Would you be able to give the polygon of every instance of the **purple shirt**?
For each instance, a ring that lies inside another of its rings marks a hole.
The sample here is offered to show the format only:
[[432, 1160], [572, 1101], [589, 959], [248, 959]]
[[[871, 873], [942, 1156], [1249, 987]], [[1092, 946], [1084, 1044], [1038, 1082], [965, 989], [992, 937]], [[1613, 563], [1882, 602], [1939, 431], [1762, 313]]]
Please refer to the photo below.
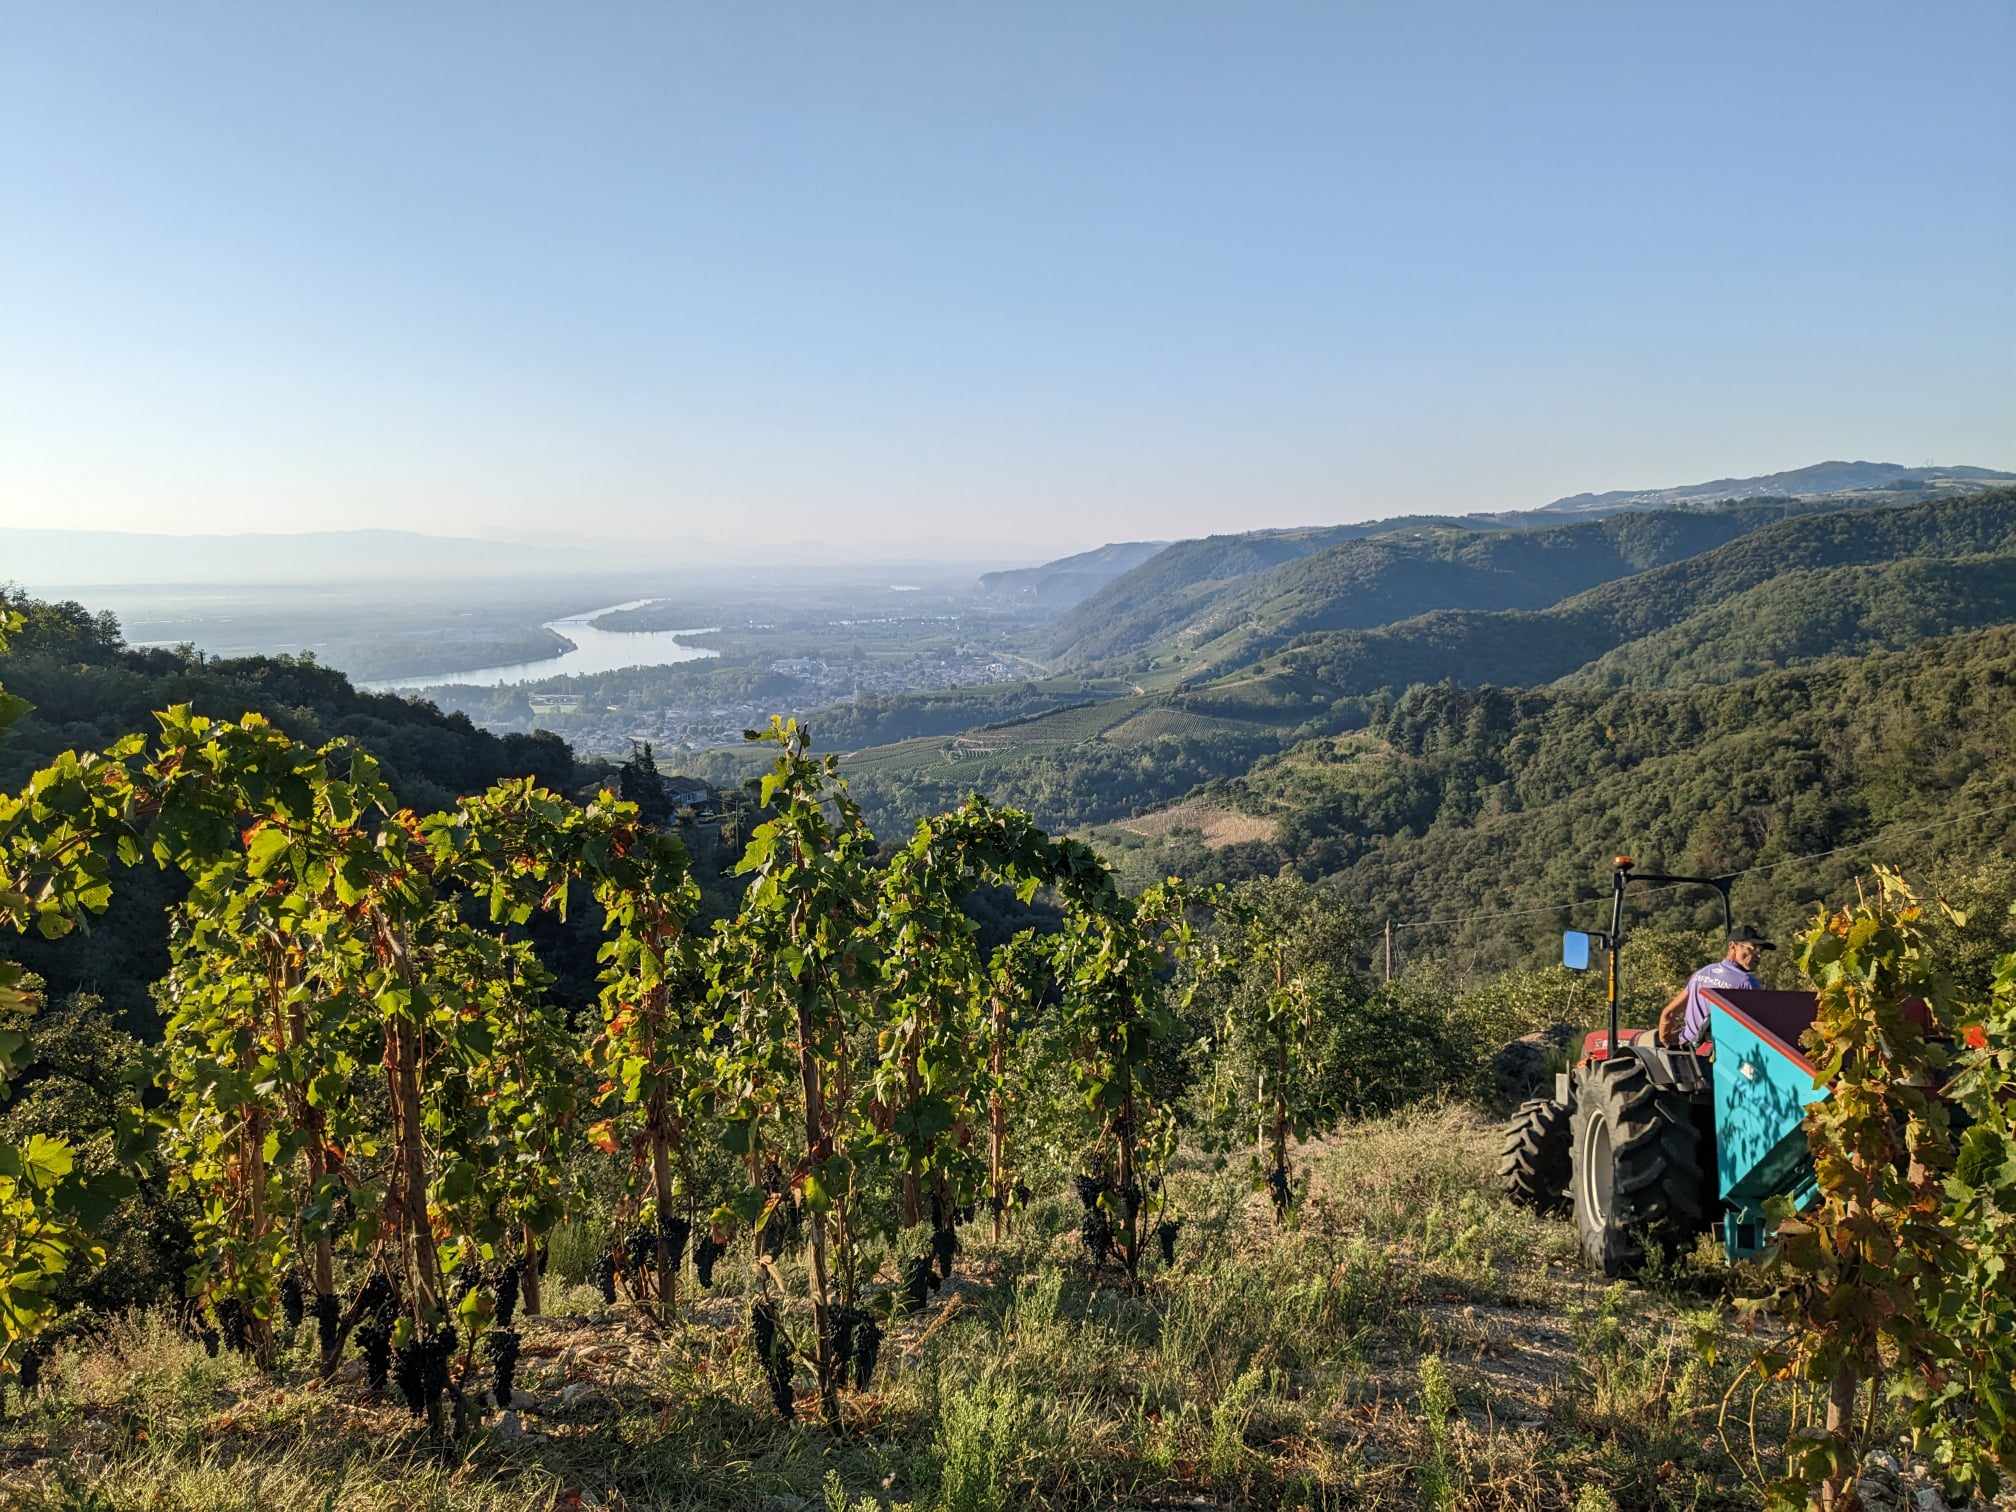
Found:
[[1682, 1043], [1689, 1046], [1697, 1045], [1707, 1034], [1710, 1020], [1710, 1006], [1701, 996], [1702, 989], [1759, 990], [1764, 985], [1750, 973], [1732, 961], [1725, 959], [1704, 966], [1691, 976], [1686, 985], [1686, 1005], [1681, 1037]]

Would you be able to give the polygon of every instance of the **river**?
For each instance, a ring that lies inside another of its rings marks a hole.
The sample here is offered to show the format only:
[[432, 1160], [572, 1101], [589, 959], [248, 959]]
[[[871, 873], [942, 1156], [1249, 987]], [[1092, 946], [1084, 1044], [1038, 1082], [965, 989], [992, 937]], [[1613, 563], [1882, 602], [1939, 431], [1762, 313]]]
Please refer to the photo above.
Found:
[[710, 633], [719, 627], [701, 627], [660, 631], [618, 632], [598, 629], [590, 622], [605, 614], [642, 607], [656, 600], [643, 599], [597, 608], [547, 622], [545, 626], [574, 644], [572, 650], [543, 660], [450, 673], [392, 679], [363, 685], [374, 690], [411, 690], [451, 685], [491, 687], [573, 674], [599, 673], [634, 667], [653, 666], [717, 657], [719, 651], [683, 643], [678, 637]]

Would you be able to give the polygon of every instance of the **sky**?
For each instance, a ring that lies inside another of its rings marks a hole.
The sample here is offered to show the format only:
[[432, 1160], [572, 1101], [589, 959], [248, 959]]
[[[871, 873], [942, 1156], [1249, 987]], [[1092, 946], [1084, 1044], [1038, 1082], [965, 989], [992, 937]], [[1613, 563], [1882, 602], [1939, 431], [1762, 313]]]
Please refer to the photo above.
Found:
[[809, 540], [1031, 557], [1111, 540], [1538, 505], [1573, 491], [1668, 485], [1844, 458], [2016, 467], [2016, 137], [2016, 5], [1807, 4], [799, 4], [0, 4], [0, 524], [181, 532], [388, 527], [491, 537], [735, 544]]

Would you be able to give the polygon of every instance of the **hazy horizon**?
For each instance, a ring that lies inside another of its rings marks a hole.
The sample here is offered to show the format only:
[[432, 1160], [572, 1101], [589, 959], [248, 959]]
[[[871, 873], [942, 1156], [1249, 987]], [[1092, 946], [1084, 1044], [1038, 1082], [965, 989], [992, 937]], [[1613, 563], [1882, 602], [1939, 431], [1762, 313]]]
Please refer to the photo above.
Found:
[[2005, 167], [2016, 103], [1967, 79], [2016, 45], [2016, 11], [1981, 3], [1903, 13], [1876, 4], [1682, 10], [1143, 7], [793, 15], [625, 6], [585, 15], [521, 6], [329, 13], [22, 10], [0, 72], [12, 125], [0, 138], [0, 293], [11, 313], [0, 347], [0, 525], [201, 533], [390, 528], [499, 540], [666, 541], [757, 561], [768, 547], [1030, 562], [1116, 540], [1536, 506], [1563, 495], [1767, 472], [1832, 457], [1999, 465], [2016, 426], [2016, 196]]

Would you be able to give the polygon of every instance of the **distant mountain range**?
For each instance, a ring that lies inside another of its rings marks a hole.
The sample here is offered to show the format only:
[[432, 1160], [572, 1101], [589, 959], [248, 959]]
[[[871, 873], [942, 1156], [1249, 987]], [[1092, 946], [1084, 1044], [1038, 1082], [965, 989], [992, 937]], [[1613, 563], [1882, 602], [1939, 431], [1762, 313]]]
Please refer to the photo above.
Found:
[[1566, 496], [1541, 507], [1540, 513], [1582, 515], [1665, 508], [1766, 496], [1806, 499], [1869, 492], [1920, 494], [2016, 480], [2016, 473], [1966, 466], [1945, 467], [1933, 465], [1914, 468], [1895, 463], [1827, 461], [1784, 472], [1649, 490], [1622, 490]]
[[[1892, 506], [1974, 492], [2016, 475], [1977, 467], [1907, 467], [1889, 463], [1827, 462], [1787, 472], [1651, 490], [1575, 495], [1533, 510], [1465, 515], [1409, 515], [1352, 524], [1208, 536], [1148, 551], [1149, 542], [1105, 548], [1017, 575], [1035, 584], [1053, 572], [1076, 591], [1102, 572], [1107, 579], [1088, 592], [1060, 592], [1041, 601], [1063, 608], [1046, 648], [1061, 665], [1129, 672], [1179, 663], [1192, 672], [1248, 661], [1299, 633], [1374, 627], [1436, 609], [1536, 609], [1598, 584], [1692, 555], [1775, 520], [1835, 510]], [[1664, 522], [1656, 530], [1623, 523], [1655, 516]], [[1131, 555], [1145, 551], [1135, 565], [1116, 571]]]

